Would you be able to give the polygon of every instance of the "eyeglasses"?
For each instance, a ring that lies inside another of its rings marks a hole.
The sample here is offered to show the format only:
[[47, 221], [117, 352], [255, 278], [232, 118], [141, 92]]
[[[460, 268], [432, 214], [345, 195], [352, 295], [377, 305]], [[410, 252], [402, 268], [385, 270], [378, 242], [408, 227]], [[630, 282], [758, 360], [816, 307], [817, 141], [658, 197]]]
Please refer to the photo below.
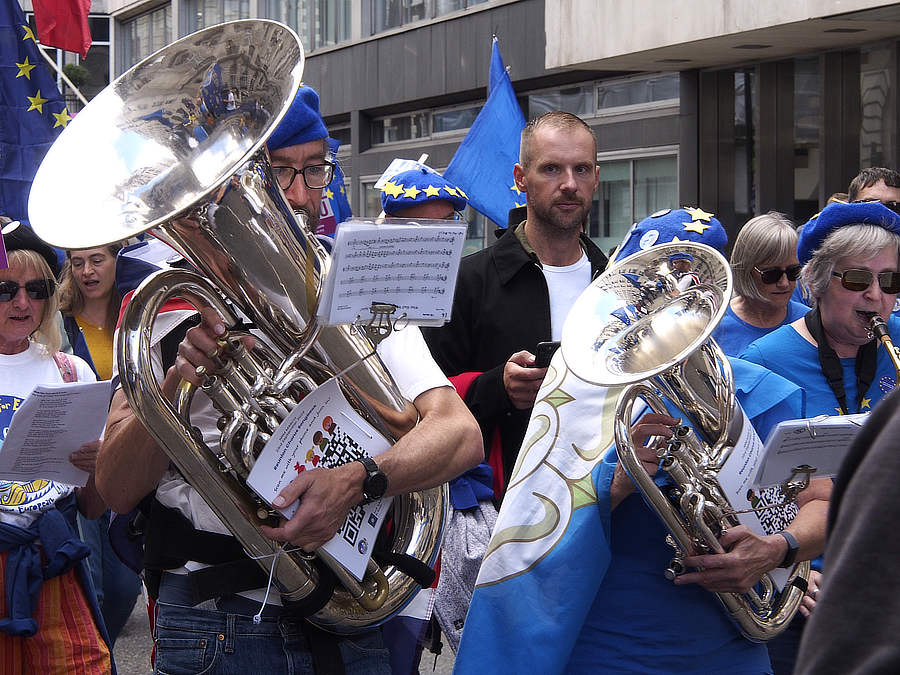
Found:
[[787, 276], [788, 281], [792, 282], [798, 279], [802, 270], [802, 265], [798, 264], [785, 268], [775, 267], [763, 269], [756, 267], [753, 268], [759, 273], [763, 283], [769, 285], [778, 283], [783, 275]]
[[[28, 296], [33, 299], [38, 300], [45, 300], [54, 294], [56, 287], [56, 282], [52, 279], [38, 279], [25, 282], [24, 287]], [[0, 284], [0, 302], [8, 302], [15, 298], [22, 286], [17, 281], [2, 281]]]
[[900, 215], [900, 202], [896, 201], [882, 201], [876, 198], [867, 198], [865, 199], [855, 200], [849, 203], [857, 204], [858, 203], [880, 203], [886, 207], [899, 215]]
[[289, 189], [298, 174], [302, 175], [305, 185], [309, 189], [320, 189], [324, 188], [331, 183], [334, 173], [335, 164], [327, 161], [323, 163], [307, 166], [302, 169], [298, 169], [288, 166], [273, 166], [272, 171], [281, 188], [285, 190]]
[[[833, 276], [839, 277], [844, 288], [856, 292], [864, 291], [869, 288], [876, 276], [872, 271], [861, 269], [848, 269], [841, 273], [837, 272], [832, 272]], [[882, 291], [887, 294], [896, 294], [900, 293], [900, 272], [882, 272], [877, 275], [878, 283]]]

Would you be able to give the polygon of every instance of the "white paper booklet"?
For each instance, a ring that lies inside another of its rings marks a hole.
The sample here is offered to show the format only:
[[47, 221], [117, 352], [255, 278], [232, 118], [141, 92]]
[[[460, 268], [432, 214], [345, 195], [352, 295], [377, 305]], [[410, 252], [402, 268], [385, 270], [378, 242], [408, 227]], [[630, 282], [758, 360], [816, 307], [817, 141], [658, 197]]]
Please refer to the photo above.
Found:
[[[268, 504], [299, 474], [318, 467], [335, 467], [365, 456], [375, 457], [390, 447], [390, 443], [356, 412], [344, 397], [336, 380], [332, 379], [320, 386], [302, 400], [280, 425], [259, 456], [246, 482]], [[352, 508], [342, 528], [323, 548], [337, 560], [358, 580], [362, 580], [377, 535], [391, 500], [383, 499], [366, 505]], [[286, 519], [292, 517], [299, 506], [296, 502], [279, 511]]]
[[88, 474], [71, 464], [68, 456], [86, 443], [97, 440], [101, 437], [108, 413], [110, 397], [110, 381], [39, 385], [26, 400], [18, 407], [6, 432], [0, 450], [0, 479], [19, 481], [42, 479], [80, 486], [87, 485]]
[[392, 318], [397, 320], [402, 314], [410, 324], [439, 326], [449, 320], [458, 269], [466, 234], [467, 224], [454, 221], [431, 221], [424, 225], [419, 221], [389, 219], [382, 221], [349, 220], [341, 223], [337, 230], [330, 269], [326, 278], [317, 314], [318, 318], [328, 325], [349, 324], [359, 319], [366, 321], [372, 318], [371, 306], [373, 302], [396, 305], [397, 309]]
[[853, 440], [869, 414], [861, 413], [852, 415], [828, 416], [783, 421], [774, 428], [766, 444], [765, 457], [755, 480], [756, 484], [763, 487], [778, 485], [790, 478], [793, 468], [805, 464], [816, 468], [814, 478], [836, 476]]

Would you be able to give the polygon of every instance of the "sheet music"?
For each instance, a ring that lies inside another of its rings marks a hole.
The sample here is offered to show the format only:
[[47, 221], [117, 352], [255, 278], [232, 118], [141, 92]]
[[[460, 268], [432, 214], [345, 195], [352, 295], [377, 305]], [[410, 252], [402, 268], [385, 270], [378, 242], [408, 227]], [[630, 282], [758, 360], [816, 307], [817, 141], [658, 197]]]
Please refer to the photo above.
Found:
[[393, 219], [377, 223], [370, 221], [346, 221], [339, 226], [329, 271], [317, 314], [320, 320], [330, 325], [351, 323], [372, 318], [371, 307], [372, 302], [393, 304], [398, 308], [392, 318], [396, 319], [405, 313], [408, 323], [420, 325], [441, 325], [450, 319], [453, 294], [467, 226], [457, 221], [431, 221], [425, 224], [415, 221]]
[[792, 470], [795, 466], [807, 464], [817, 469], [813, 477], [832, 477], [836, 475], [853, 440], [867, 417], [867, 412], [853, 415], [829, 416], [782, 421], [774, 428], [766, 444], [765, 457], [755, 481], [757, 485], [764, 487], [780, 484], [790, 478]]

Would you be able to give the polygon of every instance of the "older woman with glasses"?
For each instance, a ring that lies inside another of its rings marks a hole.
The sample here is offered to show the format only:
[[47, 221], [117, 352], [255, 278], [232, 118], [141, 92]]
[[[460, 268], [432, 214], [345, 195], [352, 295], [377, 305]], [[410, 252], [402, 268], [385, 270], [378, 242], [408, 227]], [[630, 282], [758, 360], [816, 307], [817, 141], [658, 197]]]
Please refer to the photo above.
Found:
[[724, 317], [712, 336], [728, 356], [738, 356], [752, 342], [781, 326], [792, 323], [807, 313], [810, 308], [791, 299], [801, 270], [796, 254], [797, 236], [793, 225], [782, 213], [770, 212], [749, 220], [740, 231], [735, 241], [730, 263], [734, 274], [734, 294]]
[[[881, 398], [896, 386], [897, 375], [889, 356], [873, 337], [871, 319], [877, 315], [886, 321], [892, 338], [900, 340], [900, 318], [892, 317], [891, 312], [900, 289], [900, 216], [880, 203], [832, 203], [805, 225], [798, 241], [798, 259], [803, 264], [802, 279], [810, 293], [813, 310], [803, 317], [753, 342], [741, 356], [770, 370], [803, 387], [805, 394], [803, 416], [836, 415], [870, 411]], [[768, 644], [775, 674], [791, 672], [804, 621], [795, 619], [787, 631]], [[801, 612], [806, 616], [814, 609], [819, 577], [813, 574]]]
[[[75, 529], [75, 510], [90, 518], [97, 518], [105, 507], [94, 485], [94, 470], [99, 440], [73, 449], [68, 461], [89, 474], [87, 485], [81, 488], [44, 479], [38, 472], [26, 480], [0, 480], [0, 672], [26, 673], [50, 672], [109, 673], [113, 666], [104, 625], [83, 560], [90, 551], [78, 538]], [[55, 264], [55, 252], [24, 225], [4, 232], [9, 268], [0, 269], [0, 441], [10, 425], [14, 410], [38, 385], [95, 380], [94, 374], [83, 360], [59, 352], [61, 337], [57, 324], [56, 284], [50, 265]]]

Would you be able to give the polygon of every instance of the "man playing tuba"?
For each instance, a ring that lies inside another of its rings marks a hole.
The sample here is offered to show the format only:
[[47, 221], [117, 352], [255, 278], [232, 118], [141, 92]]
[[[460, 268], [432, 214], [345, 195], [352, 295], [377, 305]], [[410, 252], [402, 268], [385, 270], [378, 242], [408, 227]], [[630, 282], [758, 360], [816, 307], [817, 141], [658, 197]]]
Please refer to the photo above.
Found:
[[[243, 571], [255, 566], [192, 486], [180, 475], [133, 414], [121, 389], [114, 396], [98, 466], [98, 486], [114, 510], [125, 513], [149, 496], [154, 500], [148, 529], [164, 528], [164, 550], [153, 553], [157, 574], [156, 665], [164, 672], [331, 672], [335, 666], [373, 673], [390, 673], [380, 630], [374, 629], [340, 637], [323, 632], [297, 616], [287, 614], [271, 593], [258, 621], [253, 618], [261, 608], [266, 588], [245, 589]], [[406, 398], [414, 403], [421, 421], [378, 459], [376, 471], [387, 479], [386, 497], [441, 484], [481, 461], [483, 453], [478, 426], [434, 362], [417, 328], [408, 327], [383, 341], [378, 350]], [[301, 86], [289, 110], [267, 144], [274, 173], [292, 208], [304, 213], [314, 232], [323, 189], [331, 179], [332, 165], [327, 161], [326, 128], [319, 114], [319, 99], [314, 89]], [[276, 507], [299, 501], [297, 513], [279, 527], [266, 529], [267, 536], [313, 552], [330, 539], [343, 523], [351, 507], [374, 495], [366, 494], [367, 477], [373, 472], [359, 461], [332, 468], [319, 468], [301, 473], [277, 498]], [[161, 385], [166, 395], [172, 397], [181, 377], [197, 382], [196, 366], [215, 367], [211, 359], [217, 348], [215, 340], [226, 328], [214, 310], [205, 310], [200, 325], [190, 330], [178, 349], [176, 363], [161, 365], [168, 369]], [[203, 433], [217, 435], [214, 412], [204, 396], [195, 405], [208, 405], [208, 415], [191, 414], [193, 419], [209, 420]], [[197, 564], [192, 551], [214, 550], [218, 565]], [[213, 587], [214, 597], [203, 591]], [[203, 582], [195, 573], [202, 568]]]

